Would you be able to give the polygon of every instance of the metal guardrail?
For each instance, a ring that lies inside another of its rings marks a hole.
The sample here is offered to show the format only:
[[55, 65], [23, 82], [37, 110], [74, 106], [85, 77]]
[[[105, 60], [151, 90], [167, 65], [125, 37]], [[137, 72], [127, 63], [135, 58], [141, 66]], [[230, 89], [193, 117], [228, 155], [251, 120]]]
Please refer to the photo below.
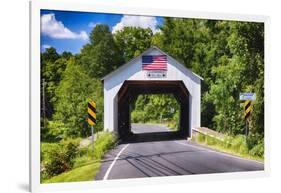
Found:
[[[207, 132], [205, 132], [201, 130], [199, 129], [201, 128], [193, 128], [192, 131], [202, 134], [208, 136], [212, 137], [221, 141], [224, 141], [225, 138], [223, 137], [216, 136]], [[211, 129], [205, 128], [209, 130]], [[214, 131], [213, 131], [211, 132], [216, 132]], [[221, 133], [220, 135], [222, 135]]]

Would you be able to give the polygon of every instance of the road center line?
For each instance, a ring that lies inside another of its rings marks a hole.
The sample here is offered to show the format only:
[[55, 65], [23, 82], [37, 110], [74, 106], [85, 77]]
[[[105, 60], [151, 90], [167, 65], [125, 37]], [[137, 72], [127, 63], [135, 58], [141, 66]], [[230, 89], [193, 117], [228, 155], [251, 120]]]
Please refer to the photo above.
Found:
[[182, 143], [183, 142], [174, 141], [175, 143], [180, 144], [186, 146], [190, 146], [196, 148], [200, 150], [202, 150], [214, 153], [220, 154], [224, 156], [238, 159], [243, 160], [255, 162], [261, 164], [265, 164], [256, 160], [254, 160], [243, 158], [238, 156], [232, 155], [226, 153], [213, 150], [201, 147], [198, 147], [194, 145], [190, 144]]
[[117, 160], [118, 158], [119, 160], [119, 157], [122, 153], [129, 145], [128, 143], [127, 145], [123, 147], [114, 159], [113, 161], [107, 170], [103, 179], [103, 180], [107, 180], [110, 172], [112, 169]]

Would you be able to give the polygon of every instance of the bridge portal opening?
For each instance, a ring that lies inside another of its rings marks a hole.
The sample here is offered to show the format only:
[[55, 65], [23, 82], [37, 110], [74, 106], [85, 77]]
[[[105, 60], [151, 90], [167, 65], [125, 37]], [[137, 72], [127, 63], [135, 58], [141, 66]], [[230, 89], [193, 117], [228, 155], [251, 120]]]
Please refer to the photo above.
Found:
[[[185, 138], [190, 136], [189, 119], [189, 93], [182, 81], [158, 81], [125, 81], [118, 93], [118, 135], [121, 140], [128, 141], [151, 141], [166, 140], [180, 138]], [[173, 112], [178, 110], [178, 118], [177, 129], [173, 131], [153, 131], [143, 132], [146, 128], [137, 128], [138, 126], [133, 122], [149, 122], [151, 117], [152, 116], [146, 115], [143, 117], [137, 117], [141, 115], [141, 110], [136, 111], [136, 102], [140, 100], [141, 96], [144, 101], [146, 97], [152, 96], [154, 95], [166, 95], [170, 96], [171, 100], [176, 100], [178, 107], [173, 105], [166, 107], [167, 111], [166, 115], [161, 114], [161, 113], [155, 116], [159, 118], [160, 123], [165, 121], [165, 117], [171, 112], [175, 117], [177, 112]], [[136, 113], [140, 113], [139, 115]]]
[[130, 104], [130, 123], [131, 123], [130, 127], [133, 134], [141, 134], [175, 132], [178, 130], [179, 122], [179, 116], [180, 106], [178, 102], [175, 98], [173, 94], [141, 94], [136, 97]]

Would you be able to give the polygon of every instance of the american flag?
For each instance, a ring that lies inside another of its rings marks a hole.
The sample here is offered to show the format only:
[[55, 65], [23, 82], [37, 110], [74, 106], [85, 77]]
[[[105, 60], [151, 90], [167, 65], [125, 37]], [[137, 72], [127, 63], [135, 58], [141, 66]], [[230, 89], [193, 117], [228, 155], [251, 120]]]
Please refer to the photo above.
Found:
[[162, 70], [166, 71], [167, 69], [167, 56], [165, 55], [145, 55], [143, 56], [142, 57], [142, 69], [145, 70]]

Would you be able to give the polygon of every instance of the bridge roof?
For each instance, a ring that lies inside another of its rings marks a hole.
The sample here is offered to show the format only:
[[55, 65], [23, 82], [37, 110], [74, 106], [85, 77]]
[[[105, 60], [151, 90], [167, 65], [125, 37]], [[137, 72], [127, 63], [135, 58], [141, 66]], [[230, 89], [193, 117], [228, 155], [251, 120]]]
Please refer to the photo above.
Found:
[[202, 80], [203, 80], [203, 78], [190, 70], [191, 69], [186, 68], [184, 65], [180, 63], [175, 59], [157, 47], [155, 46], [153, 46], [151, 47], [142, 53], [138, 56], [133, 58], [123, 65], [118, 68], [114, 71], [108, 74], [101, 79], [103, 81], [111, 77], [116, 75], [121, 71], [126, 68], [130, 65], [131, 65], [136, 61], [142, 57], [144, 55], [145, 55], [150, 52], [154, 49], [158, 50], [158, 51], [164, 55], [165, 55], [173, 61], [185, 68], [185, 69], [191, 73], [196, 77]]

